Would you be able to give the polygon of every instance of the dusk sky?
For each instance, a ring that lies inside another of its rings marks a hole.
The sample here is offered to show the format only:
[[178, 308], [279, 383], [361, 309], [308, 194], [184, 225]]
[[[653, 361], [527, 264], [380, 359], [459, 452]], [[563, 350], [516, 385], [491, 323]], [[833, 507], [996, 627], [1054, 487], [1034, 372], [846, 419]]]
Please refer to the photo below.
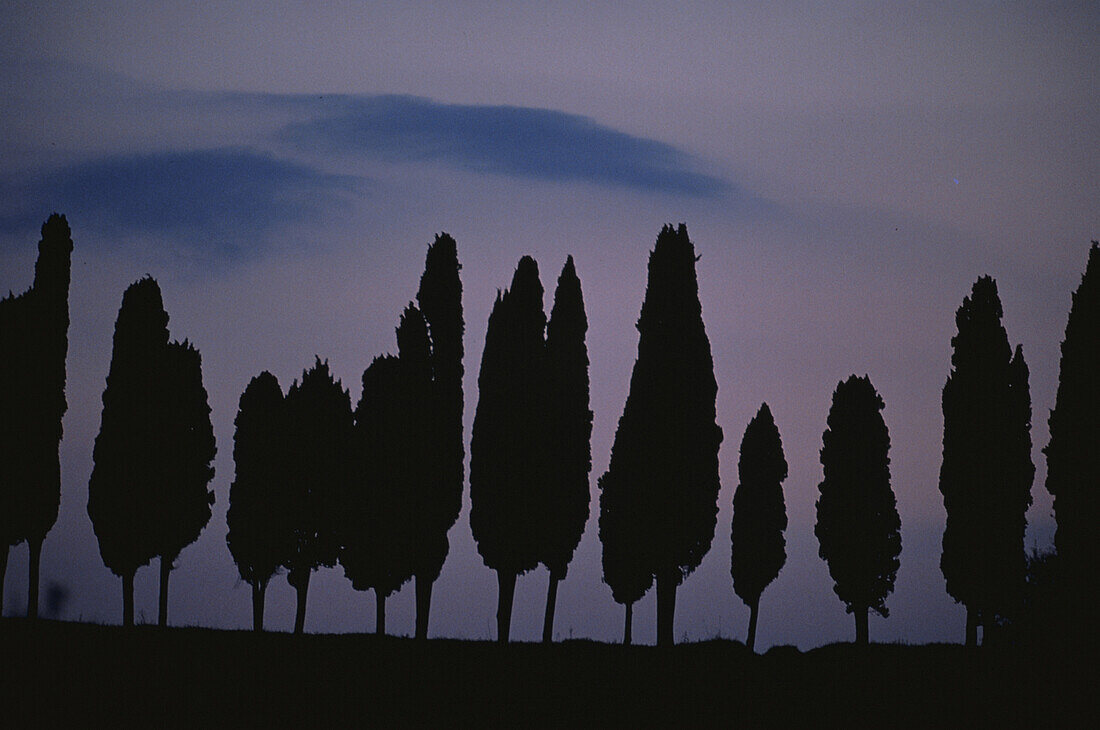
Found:
[[[966, 612], [947, 595], [938, 560], [946, 512], [937, 486], [942, 444], [941, 392], [949, 370], [955, 312], [980, 274], [996, 278], [1011, 344], [1022, 343], [1031, 374], [1035, 475], [1026, 546], [1048, 548], [1055, 532], [1044, 457], [1066, 317], [1100, 221], [1100, 7], [1092, 2], [877, 2], [862, 3], [336, 2], [326, 4], [269, 2], [4, 2], [0, 35], [0, 292], [30, 286], [40, 225], [53, 210], [67, 215], [74, 241], [60, 517], [42, 547], [42, 586], [58, 582], [71, 592], [64, 618], [120, 623], [122, 584], [102, 563], [87, 511], [87, 491], [115, 320], [125, 287], [147, 273], [161, 283], [172, 338], [189, 338], [200, 350], [218, 447], [213, 518], [197, 542], [183, 551], [171, 579], [171, 624], [249, 628], [251, 591], [239, 579], [225, 541], [236, 402], [251, 377], [269, 369], [286, 389], [320, 355], [358, 401], [362, 372], [375, 355], [397, 351], [393, 332], [403, 307], [415, 295], [428, 243], [443, 230], [457, 240], [464, 293], [466, 458], [485, 328], [491, 306], [524, 253], [538, 260], [548, 308], [565, 256], [573, 254], [587, 306], [593, 427], [592, 515], [558, 598], [556, 638], [621, 639], [623, 612], [601, 580], [597, 478], [606, 470], [636, 351], [648, 256], [662, 224], [684, 222], [696, 247], [702, 312], [714, 355], [722, 445], [718, 524], [711, 550], [678, 592], [675, 639], [744, 638], [749, 611], [734, 594], [729, 572], [731, 511], [741, 436], [763, 401], [774, 413], [787, 457], [787, 565], [763, 595], [757, 648], [786, 643], [806, 648], [854, 637], [854, 624], [836, 595], [813, 533], [824, 422], [837, 381], [866, 373], [884, 399], [903, 546], [889, 619], [871, 618], [871, 641], [962, 641]], [[478, 555], [470, 532], [468, 486], [447, 562], [433, 594], [432, 636], [494, 638], [497, 580]], [[314, 632], [373, 631], [374, 595], [355, 592], [339, 567], [315, 572], [305, 627]], [[543, 567], [518, 579], [512, 639], [538, 640], [548, 573]], [[6, 616], [26, 606], [26, 544], [12, 550], [6, 583]], [[268, 590], [267, 627], [291, 629], [295, 592], [280, 575]], [[390, 633], [413, 634], [412, 583], [387, 602]], [[136, 573], [136, 616], [156, 621], [156, 569]], [[655, 639], [655, 592], [635, 606], [635, 641]]]

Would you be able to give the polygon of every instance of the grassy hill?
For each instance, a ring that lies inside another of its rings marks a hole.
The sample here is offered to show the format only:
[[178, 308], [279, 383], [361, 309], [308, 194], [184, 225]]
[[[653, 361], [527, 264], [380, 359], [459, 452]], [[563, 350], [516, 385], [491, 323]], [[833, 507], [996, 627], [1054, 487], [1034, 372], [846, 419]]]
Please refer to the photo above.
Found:
[[363, 635], [294, 635], [205, 629], [138, 627], [133, 630], [85, 624], [5, 619], [0, 620], [2, 727], [75, 726], [207, 727], [212, 726], [297, 727], [329, 725], [566, 726], [770, 726], [774, 725], [989, 726], [1096, 727], [1095, 670], [1082, 672], [1063, 658], [1007, 649], [967, 651], [962, 646], [831, 645], [803, 653], [785, 646], [754, 657], [738, 642], [712, 641], [664, 649], [569, 641], [548, 646], [448, 640], [425, 641]]

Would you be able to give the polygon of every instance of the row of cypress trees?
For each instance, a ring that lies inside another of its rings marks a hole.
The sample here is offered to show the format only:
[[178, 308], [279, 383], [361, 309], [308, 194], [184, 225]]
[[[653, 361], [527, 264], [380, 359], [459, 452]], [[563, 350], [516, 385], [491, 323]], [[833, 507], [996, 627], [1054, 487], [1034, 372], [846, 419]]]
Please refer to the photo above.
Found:
[[[242, 577], [253, 586], [255, 627], [262, 628], [266, 583], [282, 567], [299, 594], [295, 630], [303, 631], [309, 576], [314, 568], [340, 562], [355, 588], [377, 592], [377, 630], [384, 631], [384, 599], [411, 578], [417, 582], [417, 636], [426, 637], [432, 586], [448, 553], [447, 532], [458, 518], [463, 480], [461, 287], [455, 242], [444, 233], [430, 246], [416, 304], [408, 305], [397, 329], [398, 355], [377, 357], [363, 374], [363, 395], [353, 412], [349, 395], [319, 359], [286, 393], [266, 371], [250, 381], [236, 420], [228, 543]], [[583, 296], [571, 256], [562, 270], [548, 321], [536, 262], [522, 258], [509, 289], [498, 293], [487, 331], [471, 445], [471, 527], [485, 563], [498, 573], [498, 639], [508, 640], [515, 577], [543, 563], [550, 571], [543, 640], [551, 638], [557, 586], [566, 573], [588, 517], [591, 425]], [[626, 609], [625, 640], [629, 643], [632, 604], [658, 583], [658, 644], [671, 644], [676, 588], [708, 552], [716, 523], [720, 429], [715, 422], [716, 383], [698, 296], [694, 248], [683, 225], [662, 229], [649, 261], [649, 281], [639, 320], [639, 352], [608, 470], [599, 480], [604, 579]], [[126, 290], [116, 327], [87, 507], [107, 566], [124, 580], [124, 623], [133, 624], [133, 572], [158, 556], [161, 573], [159, 622], [166, 623], [168, 576], [182, 549], [195, 540], [209, 519], [215, 447], [198, 351], [187, 342], [170, 342], [160, 288], [148, 276]], [[1028, 372], [1022, 349], [1009, 347], [995, 281], [982, 276], [959, 308], [950, 375], [943, 391], [944, 450], [939, 484], [948, 514], [941, 564], [950, 595], [967, 607], [967, 643], [1018, 614], [1025, 589], [1023, 539], [1032, 480]], [[34, 286], [25, 294], [0, 300], [0, 341], [4, 374], [0, 522], [6, 547], [26, 539], [32, 546], [29, 615], [37, 614], [37, 563], [42, 540], [56, 518], [61, 484], [57, 451], [63, 412], [71, 234], [63, 216], [52, 215], [43, 226]], [[867, 377], [853, 376], [837, 385], [823, 438], [816, 533], [837, 594], [855, 616], [857, 641], [866, 642], [869, 609], [886, 616], [901, 551], [900, 522], [889, 482], [889, 436], [880, 412], [885, 405]], [[1090, 563], [1096, 544], [1100, 343], [1100, 255], [1095, 241], [1066, 325], [1056, 406], [1051, 415], [1047, 486], [1054, 496], [1062, 583], [1096, 586]], [[732, 529], [731, 575], [735, 591], [750, 608], [749, 645], [754, 641], [761, 593], [785, 564], [783, 481], [788, 471], [778, 430], [766, 403], [748, 425], [741, 444]]]
[[416, 637], [427, 637], [432, 588], [449, 551], [447, 533], [459, 515], [464, 472], [462, 430], [463, 329], [460, 272], [455, 241], [443, 233], [429, 246], [416, 304], [407, 305], [396, 331], [398, 354], [376, 357], [362, 374], [362, 396], [353, 411], [349, 394], [319, 358], [284, 395], [275, 377], [266, 371], [252, 379], [241, 396], [234, 439], [235, 477], [230, 489], [227, 542], [242, 578], [253, 587], [254, 629], [262, 630], [264, 597], [269, 580], [283, 567], [297, 594], [295, 632], [303, 632], [310, 575], [315, 568], [340, 564], [355, 589], [376, 593], [376, 631], [385, 633], [385, 599], [412, 578], [416, 582]]

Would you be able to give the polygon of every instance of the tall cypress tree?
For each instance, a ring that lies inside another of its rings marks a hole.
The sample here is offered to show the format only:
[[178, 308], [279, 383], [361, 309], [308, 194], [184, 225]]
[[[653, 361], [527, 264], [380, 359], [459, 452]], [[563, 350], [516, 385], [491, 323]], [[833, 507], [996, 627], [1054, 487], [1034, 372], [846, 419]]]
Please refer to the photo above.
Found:
[[[0, 299], [0, 437], [0, 584], [4, 577], [9, 546], [27, 540], [29, 549], [27, 616], [32, 619], [38, 617], [39, 571], [42, 542], [57, 519], [60, 497], [60, 476], [59, 445], [62, 435], [62, 419], [67, 407], [65, 393], [70, 265], [73, 244], [66, 218], [55, 213], [42, 225], [33, 285], [25, 294]], [[3, 591], [0, 585], [0, 608], [3, 604]]]
[[157, 553], [157, 525], [154, 521], [152, 491], [163, 477], [162, 454], [163, 440], [158, 425], [164, 415], [161, 408], [164, 366], [168, 340], [168, 315], [164, 310], [160, 290], [154, 279], [146, 277], [130, 286], [124, 294], [115, 329], [111, 362], [104, 392], [101, 426], [95, 441], [93, 454], [94, 464], [89, 484], [88, 510], [105, 565], [123, 580], [123, 624], [133, 626], [133, 581], [136, 570], [150, 561]]
[[289, 531], [289, 510], [285, 504], [288, 486], [286, 472], [287, 426], [283, 393], [275, 376], [265, 370], [250, 381], [240, 398], [235, 424], [234, 447], [235, 476], [230, 488], [226, 540], [241, 577], [252, 589], [254, 631], [262, 631], [266, 588], [269, 581], [290, 554]]
[[576, 273], [573, 258], [569, 256], [559, 277], [550, 319], [547, 326], [546, 349], [547, 424], [545, 437], [547, 451], [544, 502], [541, 512], [543, 528], [540, 539], [541, 561], [550, 571], [542, 641], [551, 642], [558, 583], [564, 578], [589, 516], [591, 455], [590, 441], [593, 415], [589, 407], [588, 355], [585, 340], [587, 324], [580, 281]]
[[837, 595], [855, 617], [857, 644], [868, 644], [868, 610], [874, 610], [885, 618], [889, 614], [884, 600], [894, 587], [901, 549], [900, 520], [890, 483], [888, 430], [880, 412], [885, 405], [868, 378], [853, 375], [836, 387], [821, 450], [824, 478], [820, 485], [815, 532], [820, 544], [819, 555], [827, 562]]
[[423, 506], [427, 529], [419, 541], [415, 569], [416, 607], [416, 638], [427, 638], [430, 610], [432, 586], [439, 575], [449, 550], [447, 533], [457, 520], [461, 507], [464, 476], [463, 407], [463, 336], [462, 293], [456, 244], [451, 236], [442, 232], [429, 247], [417, 297], [419, 307], [427, 323], [430, 336], [430, 364], [432, 383], [431, 423], [434, 427], [426, 457], [434, 471]]
[[641, 520], [639, 525], [627, 527], [623, 533], [638, 538], [634, 549], [643, 552], [642, 560], [656, 580], [658, 593], [658, 645], [672, 645], [676, 588], [699, 564], [711, 545], [716, 521], [719, 485], [718, 452], [723, 433], [715, 421], [716, 384], [710, 347], [703, 322], [695, 269], [696, 255], [683, 223], [677, 228], [665, 225], [650, 256], [648, 284], [638, 324], [639, 344], [628, 396], [615, 438], [609, 469], [601, 481], [601, 488], [614, 494], [625, 489], [637, 494], [621, 501], [634, 506], [623, 513]]
[[[1046, 488], [1053, 495], [1057, 527], [1055, 543], [1065, 588], [1074, 596], [1097, 596], [1098, 582], [1094, 561], [1100, 553], [1100, 246], [1093, 240], [1081, 283], [1074, 294], [1061, 349], [1060, 372], [1055, 407], [1049, 415], [1050, 441], [1044, 450], [1048, 465]], [[1075, 599], [1070, 604], [1087, 606], [1078, 615], [1084, 619], [1091, 611], [1091, 601]], [[1073, 629], [1086, 628], [1083, 624]]]
[[545, 364], [543, 292], [535, 260], [525, 255], [518, 264], [510, 289], [499, 294], [490, 315], [479, 377], [479, 398], [475, 414], [471, 444], [471, 530], [485, 564], [497, 572], [499, 588], [497, 618], [498, 642], [508, 642], [516, 577], [538, 566], [539, 560], [539, 498], [546, 478], [543, 424], [545, 417]]
[[739, 483], [734, 495], [731, 534], [731, 573], [735, 592], [751, 610], [746, 643], [750, 651], [754, 649], [760, 598], [763, 591], [778, 575], [786, 560], [784, 533], [787, 521], [782, 485], [788, 474], [779, 433], [768, 406], [764, 402], [747, 427], [742, 440], [738, 465]]
[[327, 363], [318, 358], [312, 368], [303, 372], [301, 382], [295, 381], [286, 395], [285, 404], [288, 428], [287, 451], [287, 501], [290, 550], [282, 565], [288, 570], [288, 581], [296, 590], [297, 600], [294, 633], [303, 633], [309, 582], [312, 571], [320, 567], [332, 567], [336, 563], [339, 547], [336, 524], [339, 495], [345, 490], [351, 467], [350, 455], [353, 420], [349, 394], [331, 374]]
[[941, 566], [950, 596], [967, 607], [966, 645], [976, 645], [978, 625], [991, 627], [1016, 609], [1022, 599], [1025, 576], [1024, 535], [1034, 469], [1031, 459], [1030, 406], [1027, 366], [1019, 345], [1014, 354], [1000, 320], [1003, 314], [995, 281], [988, 276], [979, 278], [955, 315], [958, 332], [952, 339], [952, 369], [943, 391], [944, 437], [939, 486], [947, 513]]
[[214, 493], [207, 487], [214, 474], [212, 462], [217, 452], [206, 391], [203, 385], [200, 353], [187, 340], [169, 343], [164, 362], [165, 370], [162, 380], [163, 415], [160, 427], [163, 441], [160, 452], [163, 475], [153, 492], [158, 554], [160, 565], [158, 625], [167, 626], [169, 575], [181, 551], [196, 540], [210, 519]]

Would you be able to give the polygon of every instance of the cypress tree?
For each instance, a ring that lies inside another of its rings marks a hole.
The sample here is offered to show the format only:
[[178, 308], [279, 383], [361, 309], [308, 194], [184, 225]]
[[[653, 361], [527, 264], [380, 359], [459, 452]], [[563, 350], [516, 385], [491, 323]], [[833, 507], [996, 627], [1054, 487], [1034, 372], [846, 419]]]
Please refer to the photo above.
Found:
[[419, 310], [410, 304], [402, 316], [397, 332], [399, 356], [376, 357], [364, 373], [362, 397], [355, 411], [356, 435], [362, 457], [356, 479], [349, 483], [341, 512], [342, 518], [340, 562], [355, 589], [376, 591], [376, 633], [385, 634], [385, 600], [412, 576], [425, 541], [439, 536], [428, 512], [433, 478], [437, 476], [429, 457], [432, 449], [430, 413], [432, 393], [427, 326]]
[[632, 644], [632, 628], [633, 606], [652, 586], [653, 575], [646, 560], [641, 533], [643, 518], [636, 492], [609, 472], [601, 476], [598, 483], [600, 494], [599, 532], [602, 548], [603, 581], [611, 588], [613, 599], [625, 607], [624, 634], [623, 644], [628, 645]]
[[338, 500], [350, 475], [350, 454], [353, 420], [349, 394], [331, 374], [327, 363], [317, 358], [313, 367], [303, 372], [302, 378], [291, 385], [285, 399], [288, 434], [286, 450], [288, 484], [286, 506], [288, 513], [290, 550], [283, 563], [288, 572], [288, 582], [296, 589], [297, 599], [294, 633], [303, 633], [310, 575], [315, 568], [335, 566], [339, 549], [336, 524]]
[[104, 564], [123, 580], [123, 625], [133, 626], [133, 581], [136, 570], [150, 561], [157, 553], [157, 525], [152, 518], [154, 503], [151, 493], [163, 477], [162, 454], [162, 436], [157, 426], [164, 415], [161, 409], [164, 366], [168, 340], [168, 315], [164, 310], [160, 290], [154, 279], [147, 277], [131, 285], [124, 294], [115, 328], [111, 363], [104, 392], [101, 425], [93, 450], [94, 464], [89, 484], [88, 513], [93, 525]]
[[819, 541], [819, 556], [827, 562], [834, 584], [834, 591], [856, 619], [856, 643], [868, 644], [868, 609], [874, 610], [885, 618], [889, 614], [884, 600], [894, 587], [901, 549], [900, 520], [890, 483], [888, 430], [880, 412], [885, 404], [867, 377], [852, 376], [834, 391], [821, 451], [824, 478], [819, 487], [815, 533]]
[[[65, 393], [70, 264], [73, 245], [66, 217], [54, 213], [42, 226], [32, 288], [18, 296], [9, 296], [0, 301], [0, 434], [0, 580], [3, 584], [9, 547], [26, 539], [29, 549], [27, 616], [32, 619], [38, 617], [39, 569], [42, 543], [57, 519], [60, 497], [60, 464], [58, 451], [62, 433], [62, 419], [67, 407]], [[0, 608], [3, 604], [3, 589], [0, 585]]]
[[438, 578], [449, 550], [447, 533], [457, 520], [461, 508], [464, 477], [463, 408], [463, 340], [462, 289], [459, 274], [461, 268], [454, 239], [442, 232], [429, 247], [416, 298], [430, 333], [430, 364], [432, 384], [431, 424], [434, 428], [426, 456], [434, 471], [422, 506], [427, 528], [419, 542], [414, 570], [416, 597], [416, 638], [427, 638], [433, 582]]
[[544, 528], [540, 539], [541, 561], [550, 571], [542, 641], [551, 642], [558, 583], [564, 578], [589, 516], [591, 455], [590, 441], [593, 415], [589, 407], [588, 355], [585, 340], [587, 326], [580, 281], [576, 274], [573, 258], [569, 255], [558, 280], [551, 316], [547, 326], [546, 349], [547, 424], [545, 437], [547, 450], [544, 502], [541, 513]]
[[751, 610], [746, 643], [750, 651], [754, 649], [760, 598], [763, 591], [778, 575], [786, 560], [784, 532], [787, 521], [782, 485], [788, 474], [779, 433], [768, 405], [764, 403], [749, 424], [742, 439], [738, 464], [739, 484], [734, 494], [731, 533], [731, 573], [735, 592]]
[[475, 414], [471, 444], [471, 530], [485, 564], [497, 572], [499, 588], [497, 617], [498, 641], [507, 643], [510, 631], [511, 613], [516, 578], [539, 565], [539, 498], [546, 478], [543, 424], [545, 417], [544, 361], [545, 357], [543, 293], [535, 260], [525, 255], [518, 264], [510, 289], [498, 294], [489, 319], [479, 378], [479, 398]]
[[235, 424], [234, 447], [235, 476], [230, 488], [226, 540], [241, 578], [252, 587], [253, 629], [262, 632], [266, 588], [269, 581], [290, 554], [289, 533], [289, 511], [284, 504], [288, 487], [286, 472], [287, 426], [283, 393], [275, 376], [265, 370], [250, 381], [240, 398]]
[[164, 362], [165, 370], [162, 380], [163, 414], [160, 426], [163, 442], [160, 450], [162, 470], [161, 482], [154, 487], [156, 533], [160, 572], [158, 625], [167, 626], [169, 575], [181, 551], [196, 540], [210, 519], [214, 495], [207, 487], [214, 474], [212, 462], [217, 452], [206, 391], [203, 385], [200, 353], [187, 340], [169, 343]]
[[978, 625], [988, 628], [1011, 614], [1022, 602], [1026, 565], [1023, 540], [1034, 472], [1031, 456], [1028, 369], [1020, 346], [1013, 352], [1001, 321], [1003, 313], [994, 279], [982, 276], [975, 282], [971, 296], [965, 298], [956, 315], [957, 333], [952, 339], [952, 368], [943, 391], [944, 437], [939, 486], [947, 513], [941, 566], [950, 596], [967, 607], [966, 644], [976, 645]]
[[1060, 371], [1055, 407], [1049, 415], [1050, 441], [1044, 450], [1048, 464], [1046, 488], [1053, 495], [1057, 527], [1055, 538], [1058, 561], [1064, 577], [1064, 585], [1071, 595], [1086, 597], [1085, 601], [1074, 599], [1069, 603], [1088, 607], [1078, 613], [1080, 621], [1085, 619], [1092, 608], [1087, 596], [1097, 596], [1097, 580], [1094, 562], [1100, 551], [1100, 247], [1093, 240], [1080, 284], [1072, 297], [1072, 303], [1061, 348]]
[[716, 522], [719, 485], [718, 452], [723, 433], [715, 421], [716, 385], [710, 348], [703, 323], [695, 269], [696, 255], [683, 223], [677, 228], [667, 225], [661, 231], [649, 260], [648, 284], [638, 324], [639, 344], [627, 400], [617, 429], [609, 469], [601, 481], [601, 489], [615, 494], [621, 490], [634, 492], [629, 498], [616, 497], [624, 517], [640, 521], [620, 533], [630, 537], [642, 555], [639, 559], [656, 580], [658, 593], [658, 645], [672, 645], [676, 588], [697, 567], [710, 547]]

